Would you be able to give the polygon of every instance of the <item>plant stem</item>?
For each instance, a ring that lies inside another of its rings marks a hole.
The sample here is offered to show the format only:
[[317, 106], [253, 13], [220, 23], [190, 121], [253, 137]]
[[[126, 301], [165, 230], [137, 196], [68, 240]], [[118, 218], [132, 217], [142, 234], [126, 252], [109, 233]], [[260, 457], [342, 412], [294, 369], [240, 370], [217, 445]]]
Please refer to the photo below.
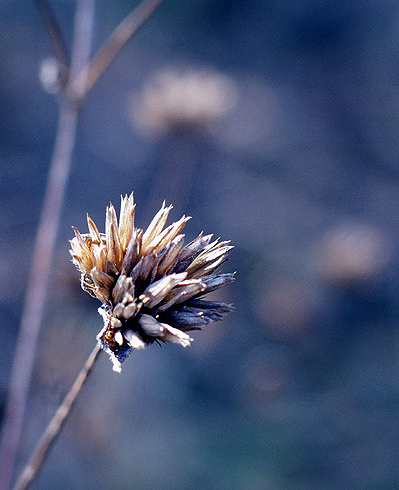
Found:
[[17, 342], [8, 395], [5, 419], [2, 429], [0, 447], [0, 490], [8, 490], [19, 442], [35, 354], [49, 278], [49, 274], [59, 216], [69, 169], [70, 158], [77, 121], [77, 113], [67, 104], [63, 104], [60, 112], [59, 127], [54, 150], [40, 224], [37, 233], [32, 265], [21, 321], [20, 332]]
[[[145, 0], [124, 19], [107, 40], [94, 58], [92, 63], [89, 62], [94, 16], [95, 0], [77, 0], [72, 52], [69, 72], [66, 77], [67, 82], [60, 100], [59, 120], [40, 221], [37, 233], [31, 268], [11, 375], [4, 420], [0, 436], [0, 490], [9, 490], [21, 433], [23, 420], [47, 290], [58, 225], [70, 169], [80, 111], [85, 97], [124, 46], [164, 0]], [[67, 55], [60, 28], [46, 0], [36, 0], [42, 14], [55, 54], [63, 66], [66, 62]]]
[[[59, 120], [40, 221], [37, 232], [26, 296], [22, 313], [20, 329], [12, 369], [4, 421], [0, 441], [0, 490], [8, 490], [11, 480], [20, 438], [34, 360], [48, 286], [50, 271], [58, 225], [70, 169], [79, 114], [79, 106], [67, 98], [61, 98]], [[94, 14], [94, 0], [79, 0], [76, 12], [74, 42], [72, 57], [72, 64], [76, 74], [87, 63], [91, 44], [91, 30]], [[85, 59], [80, 55], [85, 52]]]
[[59, 407], [35, 448], [31, 457], [23, 472], [14, 486], [13, 490], [23, 490], [27, 489], [38, 473], [53, 443], [60, 432], [62, 427], [70, 413], [76, 399], [81, 389], [92, 369], [101, 349], [100, 345], [97, 343], [83, 367], [65, 398], [63, 402]]
[[85, 96], [91, 90], [101, 76], [106, 70], [122, 49], [132, 37], [161, 4], [164, 0], [145, 0], [135, 8], [114, 30], [107, 40], [100, 48], [93, 58], [89, 65], [87, 65], [77, 77], [77, 81], [82, 77], [86, 79], [85, 88]]

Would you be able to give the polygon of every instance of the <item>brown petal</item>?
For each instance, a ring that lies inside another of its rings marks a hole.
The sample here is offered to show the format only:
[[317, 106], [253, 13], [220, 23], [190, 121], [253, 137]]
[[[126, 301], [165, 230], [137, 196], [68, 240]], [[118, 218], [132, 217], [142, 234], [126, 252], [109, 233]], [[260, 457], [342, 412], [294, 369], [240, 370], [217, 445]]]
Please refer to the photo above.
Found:
[[174, 223], [167, 228], [150, 242], [147, 249], [159, 252], [163, 248], [164, 248], [167, 243], [175, 238], [180, 232], [184, 227], [187, 221], [191, 219], [191, 217], [187, 217], [183, 216], [180, 220]]
[[132, 279], [127, 277], [123, 274], [119, 276], [119, 277], [113, 289], [112, 294], [112, 299], [114, 304], [120, 303], [128, 292], [134, 298], [134, 283]]
[[202, 233], [198, 237], [183, 248], [178, 258], [177, 263], [172, 272], [180, 272], [186, 269], [204, 248], [208, 246], [210, 241], [213, 236], [212, 234], [204, 237], [203, 238]]
[[136, 230], [134, 230], [131, 237], [128, 245], [126, 249], [124, 258], [121, 265], [121, 269], [126, 275], [130, 274], [130, 273], [134, 266], [139, 255], [140, 251], [140, 247], [142, 232], [141, 233]]
[[178, 287], [174, 288], [164, 299], [165, 303], [158, 308], [157, 309], [157, 313], [165, 311], [173, 305], [183, 302], [200, 293], [205, 291], [206, 285], [199, 279], [192, 279], [181, 282]]
[[161, 279], [150, 285], [143, 293], [139, 298], [143, 304], [147, 308], [151, 308], [161, 302], [165, 297], [173, 288], [187, 277], [187, 273], [182, 273], [178, 274], [172, 274]]
[[167, 220], [169, 214], [173, 206], [165, 207], [165, 201], [164, 201], [160, 210], [154, 217], [143, 236], [143, 244], [142, 242], [143, 249], [143, 253], [146, 253], [148, 246], [153, 239], [161, 232]]
[[136, 205], [134, 204], [133, 191], [128, 198], [127, 194], [125, 197], [121, 197], [121, 206], [119, 224], [119, 233], [122, 250], [124, 252], [128, 245], [132, 235], [134, 228], [134, 219], [135, 209]]
[[157, 272], [158, 276], [162, 276], [169, 272], [173, 267], [180, 252], [182, 246], [184, 242], [184, 235], [179, 235], [171, 241], [169, 246], [158, 267]]
[[93, 248], [94, 262], [95, 268], [104, 272], [108, 273], [107, 266], [107, 258], [106, 260], [107, 251], [106, 244], [102, 243], [96, 247], [96, 244]]
[[88, 213], [87, 216], [87, 222], [88, 226], [92, 239], [94, 243], [101, 243], [101, 237], [97, 227], [94, 222], [90, 217]]
[[110, 294], [109, 290], [104, 288], [99, 287], [97, 288], [96, 289], [96, 294], [99, 300], [103, 302], [104, 303], [110, 304], [109, 300]]
[[228, 241], [217, 243], [219, 242], [215, 241], [204, 249], [193, 261], [187, 268], [187, 270], [189, 273], [190, 277], [197, 277], [202, 274], [208, 274], [222, 263], [230, 250], [235, 247], [227, 245], [229, 243]]
[[120, 267], [123, 257], [120, 241], [118, 226], [115, 209], [111, 202], [106, 211], [106, 233], [107, 255], [107, 259], [118, 268]]
[[140, 259], [140, 260], [133, 269], [130, 274], [130, 275], [135, 283], [139, 279], [144, 281], [148, 277], [152, 270], [156, 262], [157, 258], [157, 253], [152, 253], [145, 256]]
[[110, 291], [113, 286], [115, 281], [112, 277], [105, 273], [95, 268], [94, 268], [90, 271], [90, 275], [93, 281], [98, 287], [103, 288], [109, 291]]
[[71, 249], [71, 254], [76, 265], [84, 272], [88, 274], [94, 265], [94, 258], [93, 254], [89, 248], [86, 244], [78, 230], [74, 228], [76, 236], [70, 242], [72, 250]]

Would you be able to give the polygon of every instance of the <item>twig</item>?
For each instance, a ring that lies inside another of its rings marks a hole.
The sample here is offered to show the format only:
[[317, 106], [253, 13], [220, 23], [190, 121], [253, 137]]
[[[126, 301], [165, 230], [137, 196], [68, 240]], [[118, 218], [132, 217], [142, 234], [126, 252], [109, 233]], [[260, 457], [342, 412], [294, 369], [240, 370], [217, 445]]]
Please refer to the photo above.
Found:
[[101, 349], [100, 345], [97, 343], [83, 367], [65, 398], [63, 402], [57, 410], [53, 418], [36, 446], [28, 463], [20, 477], [16, 483], [13, 490], [23, 490], [27, 489], [38, 473], [53, 443], [60, 432], [62, 427], [70, 413], [76, 399], [81, 389], [92, 369]]
[[[20, 329], [13, 364], [5, 415], [0, 442], [0, 489], [5, 490], [9, 488], [20, 438], [33, 365], [48, 284], [49, 276], [59, 219], [70, 169], [79, 111], [78, 106], [64, 97], [61, 102], [58, 128], [49, 173], [41, 216], [36, 238], [33, 258], [22, 315]], [[87, 63], [91, 43], [91, 27], [94, 14], [94, 0], [79, 0], [76, 12], [74, 40], [72, 60], [80, 59], [81, 65], [73, 63], [75, 74]], [[79, 53], [80, 49], [86, 54], [87, 59], [81, 59]]]
[[20, 437], [38, 337], [48, 283], [51, 262], [56, 233], [69, 167], [77, 119], [76, 113], [65, 103], [61, 109], [58, 132], [54, 150], [43, 208], [37, 235], [29, 281], [22, 314], [20, 329], [13, 365], [6, 408], [6, 414], [2, 429], [0, 445], [0, 490], [8, 490]]
[[81, 78], [86, 79], [85, 90], [85, 95], [87, 95], [121, 50], [145, 22], [155, 11], [161, 4], [164, 0], [144, 0], [141, 4], [132, 11], [115, 29], [93, 58], [90, 64], [84, 68], [78, 76], [77, 81]]
[[[123, 47], [164, 0], [144, 0], [114, 31], [94, 58], [89, 64], [95, 0], [78, 0], [77, 4], [71, 61], [71, 66], [68, 76], [68, 81], [61, 99], [59, 121], [40, 222], [37, 233], [30, 275], [22, 315], [19, 335], [12, 370], [4, 421], [0, 438], [0, 490], [8, 490], [11, 479], [21, 433], [28, 392], [47, 289], [51, 264], [59, 219], [70, 168], [80, 110], [85, 97]], [[61, 32], [48, 4], [45, 0], [38, 0], [37, 3], [46, 10], [45, 23], [51, 39], [57, 44], [58, 56], [63, 57], [63, 44]]]
[[60, 80], [63, 88], [65, 87], [68, 78], [69, 64], [70, 60], [69, 55], [62, 32], [54, 13], [48, 1], [46, 0], [34, 0], [35, 3], [41, 15], [43, 23], [48, 35], [50, 46], [59, 64], [60, 70]]

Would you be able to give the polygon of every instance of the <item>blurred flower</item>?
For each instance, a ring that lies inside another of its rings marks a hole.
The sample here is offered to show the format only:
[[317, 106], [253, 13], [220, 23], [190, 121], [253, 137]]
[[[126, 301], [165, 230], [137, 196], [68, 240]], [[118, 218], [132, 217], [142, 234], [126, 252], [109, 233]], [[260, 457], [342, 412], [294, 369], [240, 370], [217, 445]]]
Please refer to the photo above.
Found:
[[384, 235], [377, 229], [369, 225], [354, 223], [345, 223], [327, 232], [317, 248], [317, 266], [326, 279], [332, 282], [346, 284], [371, 279], [377, 275], [384, 267], [390, 259], [390, 247]]
[[234, 308], [229, 304], [201, 300], [202, 296], [233, 281], [234, 273], [217, 273], [217, 268], [224, 262], [231, 248], [229, 242], [216, 240], [211, 242], [212, 235], [201, 235], [184, 247], [184, 236], [181, 232], [189, 218], [184, 216], [178, 221], [164, 229], [171, 207], [165, 207], [165, 202], [145, 231], [134, 226], [135, 205], [132, 194], [121, 198], [121, 209], [118, 223], [114, 207], [111, 202], [106, 211], [106, 234], [100, 234], [95, 224], [87, 214], [87, 220], [90, 233], [83, 235], [74, 227], [75, 237], [70, 241], [72, 260], [82, 273], [81, 284], [83, 289], [103, 303], [99, 310], [104, 322], [104, 327], [97, 338], [103, 348], [111, 357], [116, 371], [120, 371], [121, 364], [133, 349], [140, 349], [149, 344], [160, 341], [176, 343], [187, 348], [192, 340], [186, 332], [198, 329], [203, 325], [221, 319]]
[[188, 69], [184, 70], [164, 69], [155, 75], [144, 88], [132, 109], [132, 118], [136, 125], [145, 131], [156, 133], [162, 133], [174, 128], [191, 129], [208, 124], [217, 120], [228, 112], [235, 104], [237, 97], [237, 90], [233, 81], [227, 76], [210, 70]]

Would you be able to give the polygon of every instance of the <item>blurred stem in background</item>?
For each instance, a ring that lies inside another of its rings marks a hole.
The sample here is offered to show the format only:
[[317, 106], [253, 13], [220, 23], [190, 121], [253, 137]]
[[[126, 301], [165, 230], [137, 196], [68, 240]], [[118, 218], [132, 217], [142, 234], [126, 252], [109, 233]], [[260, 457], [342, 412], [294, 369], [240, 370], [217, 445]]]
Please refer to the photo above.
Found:
[[[40, 221], [37, 232], [31, 268], [11, 375], [5, 414], [0, 440], [0, 490], [9, 490], [18, 449], [40, 328], [48, 285], [51, 265], [59, 220], [70, 170], [79, 115], [86, 96], [120, 51], [162, 2], [164, 0], [146, 0], [130, 13], [114, 31], [90, 62], [90, 56], [94, 18], [95, 0], [77, 0], [74, 31], [70, 68], [68, 69], [68, 57], [60, 29], [49, 5], [46, 0], [36, 0], [46, 28], [54, 54], [60, 66], [60, 103], [59, 120]], [[73, 398], [51, 438], [36, 470], [40, 468], [49, 447], [61, 428], [83, 383], [78, 383], [79, 387]], [[97, 357], [98, 352], [93, 356], [95, 349], [88, 360], [94, 362]]]
[[[5, 417], [0, 440], [0, 490], [7, 490], [10, 484], [19, 444], [39, 333], [48, 286], [50, 270], [58, 225], [70, 169], [79, 112], [79, 106], [75, 101], [61, 94], [58, 128], [52, 156], [42, 211], [38, 228], [30, 273], [10, 381]], [[73, 80], [89, 60], [94, 12], [94, 0], [78, 0], [76, 9], [74, 35], [69, 80]], [[51, 39], [55, 33], [49, 31]]]

